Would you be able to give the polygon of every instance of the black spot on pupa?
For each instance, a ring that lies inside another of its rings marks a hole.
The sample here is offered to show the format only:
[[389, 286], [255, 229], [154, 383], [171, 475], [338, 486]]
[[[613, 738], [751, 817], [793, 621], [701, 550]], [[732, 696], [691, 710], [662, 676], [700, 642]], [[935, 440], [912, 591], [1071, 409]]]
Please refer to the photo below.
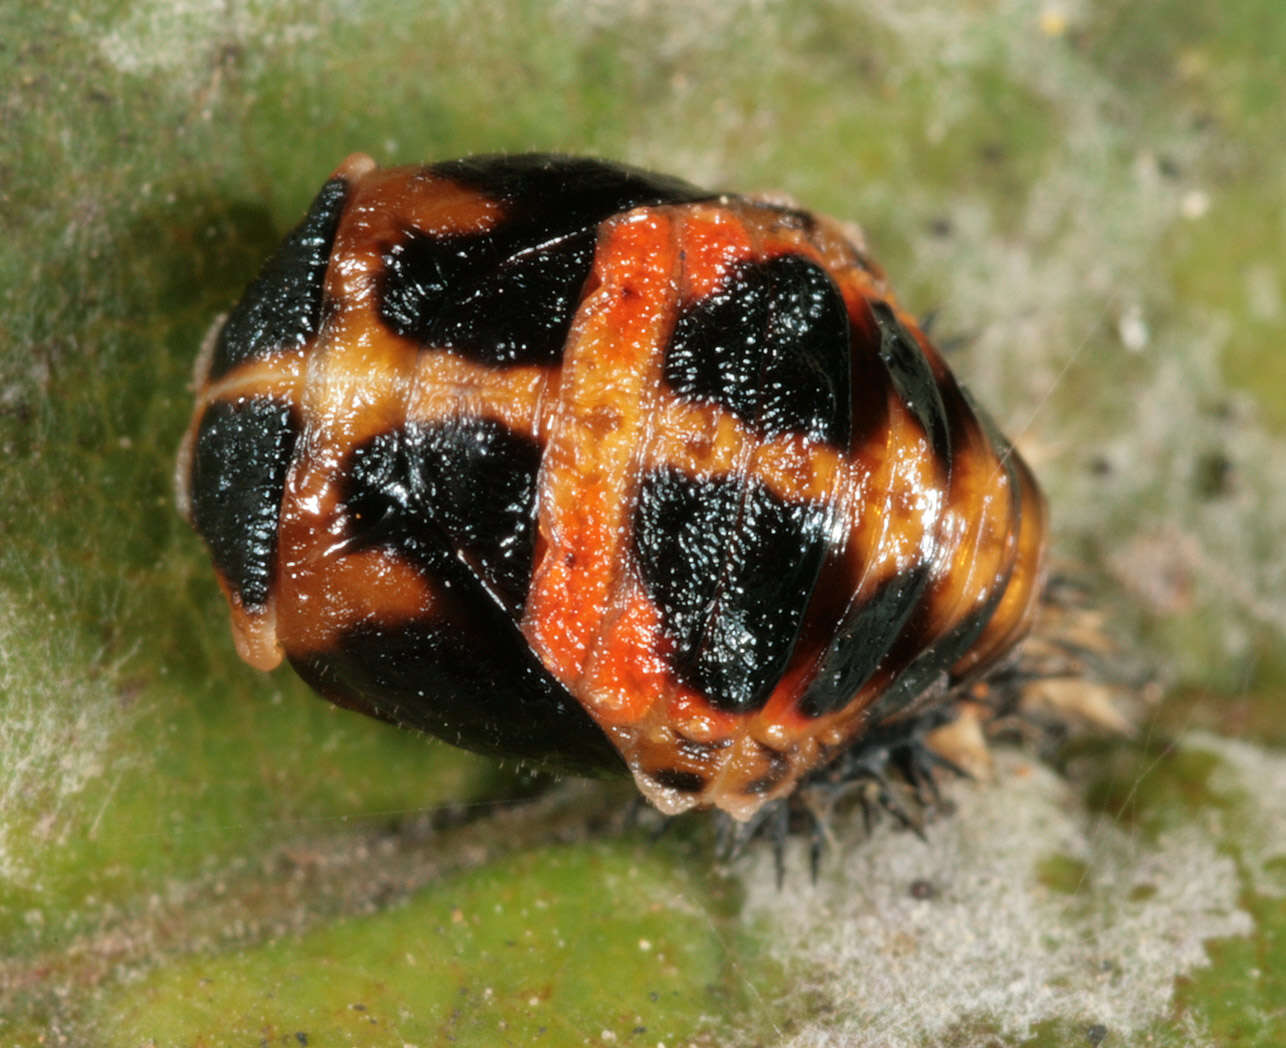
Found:
[[[293, 667], [307, 683], [337, 703], [382, 720], [427, 732], [449, 743], [478, 752], [528, 760], [586, 772], [623, 770], [622, 759], [591, 717], [542, 666], [512, 622], [479, 593], [455, 584], [448, 589], [439, 588], [433, 617], [384, 627], [370, 622], [350, 629], [327, 651], [290, 657]], [[444, 550], [436, 566], [453, 583], [452, 559]]]
[[400, 429], [378, 435], [354, 451], [347, 473], [345, 501], [355, 539], [362, 545], [384, 545], [415, 561], [426, 541], [450, 549], [455, 557], [469, 566], [495, 602], [516, 616], [521, 614], [532, 572], [536, 485], [541, 449], [537, 443], [486, 418], [454, 418], [431, 424], [411, 423]]
[[192, 523], [210, 549], [215, 566], [247, 608], [261, 607], [267, 600], [275, 567], [278, 523], [286, 475], [299, 429], [291, 406], [264, 396], [232, 402], [216, 402], [207, 408], [198, 429], [190, 477]]
[[647, 772], [648, 777], [662, 787], [684, 793], [696, 793], [702, 791], [707, 784], [707, 778], [701, 774], [681, 769], [673, 768]]
[[935, 455], [940, 461], [950, 464], [950, 441], [946, 407], [931, 368], [915, 341], [897, 319], [891, 307], [886, 302], [873, 302], [871, 307], [881, 334], [880, 356], [888, 371], [889, 377], [903, 402], [922, 425], [931, 442]]
[[[1010, 581], [1014, 565], [1012, 561], [990, 578], [973, 580], [968, 588], [974, 605], [952, 629], [935, 638], [924, 622], [928, 607], [920, 606], [891, 650], [886, 665], [897, 674], [867, 712], [872, 721], [895, 715], [942, 679], [951, 666], [968, 652], [988, 625]], [[941, 387], [953, 455], [962, 454], [967, 447], [1003, 472], [1007, 479], [1009, 535], [1017, 536], [1021, 519], [1021, 483], [1015, 472], [1013, 450], [982, 409], [973, 403], [967, 392], [952, 379]]]
[[334, 238], [348, 194], [347, 182], [333, 178], [322, 187], [302, 222], [290, 232], [231, 311], [217, 338], [208, 378], [212, 382], [245, 361], [304, 346], [318, 331], [321, 316], [324, 280]]
[[849, 343], [849, 323], [843, 299], [823, 269], [801, 256], [786, 254], [736, 267], [717, 291], [686, 306], [678, 316], [665, 361], [665, 380], [679, 396], [716, 403], [769, 439], [793, 431], [846, 448], [851, 434]]
[[688, 202], [712, 196], [681, 181], [594, 160], [535, 154], [522, 156], [483, 156], [449, 162], [426, 169], [426, 174], [449, 179], [489, 196], [503, 206], [503, 217], [497, 227], [474, 234], [435, 236], [411, 228], [383, 254], [385, 269], [380, 295], [380, 316], [393, 331], [427, 346], [449, 349], [490, 366], [545, 364], [560, 361], [566, 336], [592, 265], [599, 223], [613, 215], [639, 206]]
[[[832, 636], [819, 661], [818, 668], [800, 700], [800, 711], [810, 716], [820, 716], [844, 708], [877, 670], [899, 673], [921, 653], [928, 640], [919, 621], [924, 612], [922, 602], [934, 577], [935, 560], [942, 552], [940, 541], [924, 543], [919, 561], [898, 572], [864, 602], [851, 605], [837, 623]], [[880, 338], [878, 354], [889, 383], [901, 401], [920, 424], [941, 467], [943, 489], [950, 478], [952, 426], [966, 425], [967, 408], [954, 383], [948, 389], [952, 399], [950, 412], [928, 361], [886, 302], [874, 302], [872, 308]], [[926, 536], [936, 536], [943, 516], [943, 504], [926, 504], [922, 522]], [[940, 671], [945, 648], [921, 660], [915, 678], [933, 679]], [[895, 710], [908, 700], [906, 688], [895, 687], [880, 694], [881, 710]]]
[[732, 744], [732, 739], [725, 738], [709, 741], [699, 741], [687, 738], [676, 732], [676, 745], [679, 752], [689, 760], [695, 763], [709, 762], [717, 758], [718, 753]]
[[924, 565], [918, 565], [896, 575], [888, 580], [867, 600], [851, 608], [840, 623], [824, 652], [815, 675], [801, 697], [798, 709], [805, 715], [815, 717], [840, 710], [848, 704], [885, 659], [923, 595], [930, 577]]
[[660, 614], [670, 649], [670, 661], [680, 680], [702, 691], [719, 710], [746, 712], [761, 708], [776, 685], [795, 645], [803, 615], [815, 585], [822, 558], [825, 506], [782, 501], [751, 477], [699, 481], [667, 468], [645, 476], [634, 515], [634, 546], [644, 583]]

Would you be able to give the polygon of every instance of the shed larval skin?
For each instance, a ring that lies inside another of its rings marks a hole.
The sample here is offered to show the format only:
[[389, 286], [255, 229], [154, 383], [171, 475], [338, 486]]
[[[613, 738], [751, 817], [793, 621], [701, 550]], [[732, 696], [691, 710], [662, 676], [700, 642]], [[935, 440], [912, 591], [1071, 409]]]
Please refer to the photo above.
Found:
[[198, 364], [198, 404], [177, 464], [180, 506], [210, 547], [242, 658], [265, 670], [285, 659], [332, 701], [472, 748], [585, 772], [624, 766], [661, 812], [713, 806], [744, 820], [873, 730], [913, 717], [994, 666], [1027, 631], [1040, 587], [1045, 503], [1027, 466], [964, 392], [853, 235], [826, 218], [599, 161], [547, 155], [473, 157], [425, 167], [381, 169], [362, 154], [347, 158], [208, 344]]

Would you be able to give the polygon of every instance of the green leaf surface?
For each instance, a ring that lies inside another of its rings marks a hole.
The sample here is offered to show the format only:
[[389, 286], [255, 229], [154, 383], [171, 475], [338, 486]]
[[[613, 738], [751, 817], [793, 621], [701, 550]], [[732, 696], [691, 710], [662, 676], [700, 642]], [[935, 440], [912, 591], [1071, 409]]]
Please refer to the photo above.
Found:
[[404, 903], [370, 916], [337, 922], [315, 932], [228, 955], [198, 957], [170, 967], [114, 999], [95, 1025], [109, 1045], [239, 1043], [362, 1043], [370, 1046], [443, 1043], [481, 1046], [540, 1043], [569, 1044], [586, 1038], [614, 1044], [686, 1043], [707, 1013], [744, 1005], [744, 988], [729, 980], [729, 951], [707, 912], [715, 905], [659, 863], [627, 849], [591, 848], [532, 852], [468, 874], [445, 879]]

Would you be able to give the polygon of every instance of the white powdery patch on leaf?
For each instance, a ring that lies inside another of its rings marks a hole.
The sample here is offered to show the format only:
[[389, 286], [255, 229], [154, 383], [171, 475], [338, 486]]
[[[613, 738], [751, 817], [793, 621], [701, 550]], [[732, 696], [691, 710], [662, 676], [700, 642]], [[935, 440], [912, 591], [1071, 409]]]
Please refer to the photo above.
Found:
[[128, 14], [98, 40], [99, 52], [117, 72], [139, 75], [160, 72], [181, 74], [176, 81], [207, 82], [218, 63], [217, 56], [225, 48], [252, 38], [260, 49], [292, 46], [316, 36], [318, 11], [267, 0], [231, 5], [224, 0], [166, 0], [129, 5]]
[[[1286, 635], [1286, 562], [1279, 556], [1281, 524], [1286, 518], [1286, 441], [1259, 426], [1251, 397], [1228, 390], [1219, 374], [1219, 357], [1228, 326], [1214, 321], [1170, 340], [1166, 355], [1157, 360], [1146, 395], [1140, 395], [1131, 430], [1105, 438], [1100, 448], [1114, 469], [1108, 493], [1122, 521], [1120, 551], [1110, 562], [1114, 574], [1144, 606], [1161, 615], [1197, 613], [1224, 654], [1241, 655], [1249, 645], [1249, 628], [1255, 623]], [[1225, 490], [1213, 495], [1203, 493], [1200, 475], [1203, 461], [1220, 462], [1228, 477]], [[1210, 656], [1208, 651], [1176, 652], [1183, 669], [1198, 672], [1189, 664]], [[1083, 507], [1090, 498], [1090, 480], [1082, 480], [1072, 502]], [[1140, 513], [1138, 506], [1160, 508]]]
[[[924, 237], [918, 255], [945, 284], [942, 325], [977, 333], [957, 371], [1032, 463], [1050, 497], [1058, 534], [1089, 539], [1110, 557], [1109, 569], [1148, 610], [1218, 623], [1207, 643], [1172, 653], [1177, 674], [1202, 678], [1213, 662], [1244, 655], [1256, 627], [1286, 633], [1286, 561], [1276, 554], [1286, 510], [1286, 442], [1259, 423], [1251, 398], [1227, 386], [1219, 360], [1237, 318], [1203, 312], [1167, 284], [1174, 230], [1197, 221], [1212, 221], [1205, 179], [1221, 140], [1155, 121], [1085, 53], [1060, 39], [1090, 15], [1089, 6], [1072, 0], [1003, 0], [995, 5], [948, 8], [932, 0], [893, 4], [863, 3], [863, 11], [903, 41], [899, 61], [932, 77], [942, 97], [932, 135], [946, 137], [957, 123], [974, 119], [968, 73], [993, 69], [1047, 105], [1059, 139], [1026, 189], [1017, 236], [998, 223], [986, 195], [964, 185], [956, 199], [941, 202], [956, 233], [948, 239]], [[1275, 316], [1277, 297], [1274, 270], [1249, 267], [1248, 302], [1255, 315]], [[1211, 494], [1201, 476], [1212, 469], [1226, 472], [1226, 490]], [[1074, 396], [1059, 395], [1070, 380]]]
[[1216, 793], [1237, 803], [1238, 854], [1253, 890], [1264, 895], [1280, 897], [1286, 895], [1286, 755], [1245, 742], [1203, 733], [1194, 733], [1190, 738], [1193, 746], [1213, 753], [1221, 759], [1211, 774], [1209, 786]]
[[245, 28], [245, 15], [234, 15], [224, 0], [180, 0], [172, 3], [145, 3], [132, 6], [126, 16], [99, 40], [99, 49], [105, 59], [119, 72], [133, 74], [148, 74], [163, 70], [188, 69], [196, 75], [208, 75], [211, 64], [207, 56], [218, 48], [219, 43]]
[[[1001, 753], [994, 785], [956, 787], [957, 815], [930, 826], [927, 843], [883, 825], [870, 841], [846, 840], [830, 854], [817, 885], [810, 885], [802, 847], [788, 856], [793, 873], [782, 893], [776, 890], [767, 848], [759, 850], [747, 878], [746, 918], [765, 927], [764, 941], [776, 943], [780, 961], [828, 1007], [782, 1043], [792, 1048], [921, 1046], [977, 1027], [1016, 1039], [1030, 1035], [1036, 1023], [1050, 1021], [1103, 1025], [1118, 1039], [1167, 1017], [1176, 977], [1208, 963], [1204, 940], [1250, 933], [1253, 920], [1237, 903], [1241, 884], [1235, 866], [1203, 827], [1188, 824], [1152, 843], [1084, 810], [1071, 789], [1050, 770], [1012, 753]], [[1075, 893], [1053, 890], [1039, 876], [1046, 863], [1060, 859], [1085, 865], [1086, 877]], [[1191, 1044], [1209, 1043], [1194, 1027]]]
[[[99, 809], [89, 794], [104, 782], [109, 746], [123, 720], [111, 689], [112, 673], [89, 674], [83, 660], [70, 656], [59, 641], [59, 623], [20, 616], [11, 610], [0, 613], [0, 883], [34, 888], [42, 865], [40, 854], [65, 842], [71, 835], [92, 832], [92, 819]], [[102, 790], [106, 800], [110, 787]]]

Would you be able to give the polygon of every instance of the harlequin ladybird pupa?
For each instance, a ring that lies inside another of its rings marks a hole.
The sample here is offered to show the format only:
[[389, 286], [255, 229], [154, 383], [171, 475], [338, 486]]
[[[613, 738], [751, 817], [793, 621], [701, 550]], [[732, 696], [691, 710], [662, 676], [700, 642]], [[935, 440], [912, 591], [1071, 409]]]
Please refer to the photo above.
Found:
[[625, 768], [661, 812], [716, 807], [744, 820], [863, 739], [917, 715], [996, 663], [1027, 630], [1039, 588], [1045, 506], [1029, 469], [972, 402], [852, 235], [827, 218], [600, 161], [552, 155], [485, 156], [389, 170], [358, 154], [343, 162], [210, 340], [199, 363], [197, 407], [178, 460], [179, 504], [211, 552], [241, 657], [265, 670], [285, 659], [331, 701], [471, 749], [582, 771]]

